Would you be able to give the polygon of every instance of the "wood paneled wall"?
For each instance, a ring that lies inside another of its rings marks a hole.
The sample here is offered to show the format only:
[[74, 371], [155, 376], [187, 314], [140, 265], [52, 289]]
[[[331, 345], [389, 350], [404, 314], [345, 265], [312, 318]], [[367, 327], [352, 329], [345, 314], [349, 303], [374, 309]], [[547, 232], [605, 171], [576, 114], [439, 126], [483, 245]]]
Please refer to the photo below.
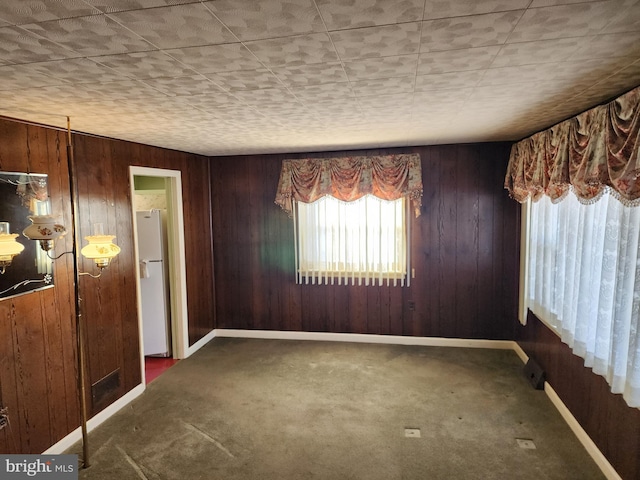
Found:
[[540, 365], [545, 372], [547, 380], [583, 428], [623, 479], [640, 479], [640, 409], [628, 407], [621, 395], [611, 393], [610, 388], [605, 379], [584, 366], [584, 360], [573, 354], [568, 346], [533, 314], [529, 313], [526, 327], [519, 324], [516, 331], [516, 340], [524, 351]]
[[[96, 413], [138, 385], [141, 380], [137, 309], [136, 302], [133, 230], [129, 178], [129, 165], [181, 170], [182, 174], [186, 252], [189, 326], [189, 340], [191, 345], [215, 327], [212, 242], [210, 222], [209, 160], [205, 157], [126, 142], [74, 134], [81, 236], [90, 235], [92, 223], [103, 222], [106, 232], [114, 232], [122, 252], [99, 279], [80, 277], [83, 314], [87, 328], [88, 372], [87, 388], [116, 371], [119, 376], [119, 385], [96, 401], [90, 401], [90, 415]], [[68, 254], [55, 262], [55, 288], [0, 301], [0, 405], [9, 408], [10, 428], [0, 429], [0, 453], [40, 453], [79, 426], [72, 260]], [[0, 170], [48, 173], [53, 212], [64, 217], [65, 225], [71, 225], [69, 183], [64, 132], [0, 118]], [[72, 240], [69, 234], [55, 250], [59, 253], [72, 249]], [[89, 262], [81, 262], [81, 271], [95, 272], [95, 267]]]
[[[71, 259], [63, 257], [54, 264], [55, 287], [7, 299], [0, 300], [0, 397], [2, 405], [8, 409], [9, 425], [0, 431], [0, 453], [41, 453], [80, 424], [77, 391], [76, 346], [72, 268]], [[49, 177], [49, 192], [53, 208], [69, 225], [70, 213], [68, 198], [69, 184], [64, 133], [36, 126], [0, 120], [0, 171], [46, 173]], [[70, 238], [59, 240], [57, 251], [61, 252], [71, 248]]]
[[[293, 223], [274, 203], [282, 159], [316, 155], [266, 155], [213, 158], [211, 168], [215, 270], [218, 281], [216, 287], [217, 327], [222, 328], [291, 330], [491, 339], [511, 339], [513, 332], [513, 322], [517, 315], [517, 290], [519, 205], [508, 198], [503, 183], [509, 150], [508, 144], [481, 144], [419, 147], [370, 151], [323, 153], [324, 157], [351, 154], [420, 153], [422, 160], [424, 191], [422, 215], [412, 221], [412, 265], [416, 272], [410, 287], [295, 285]], [[409, 308], [410, 301], [415, 303], [415, 311]]]

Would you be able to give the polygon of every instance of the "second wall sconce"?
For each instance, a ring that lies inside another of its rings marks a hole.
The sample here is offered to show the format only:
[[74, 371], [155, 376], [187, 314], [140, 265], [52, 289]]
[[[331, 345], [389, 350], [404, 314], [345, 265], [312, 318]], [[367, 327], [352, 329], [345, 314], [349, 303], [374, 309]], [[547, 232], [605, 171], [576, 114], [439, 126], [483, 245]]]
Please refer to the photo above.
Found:
[[66, 229], [63, 225], [56, 223], [55, 218], [49, 215], [35, 215], [27, 217], [33, 223], [23, 230], [23, 235], [27, 238], [33, 240], [38, 240], [42, 249], [47, 252], [53, 249], [54, 241], [58, 238], [66, 234]]

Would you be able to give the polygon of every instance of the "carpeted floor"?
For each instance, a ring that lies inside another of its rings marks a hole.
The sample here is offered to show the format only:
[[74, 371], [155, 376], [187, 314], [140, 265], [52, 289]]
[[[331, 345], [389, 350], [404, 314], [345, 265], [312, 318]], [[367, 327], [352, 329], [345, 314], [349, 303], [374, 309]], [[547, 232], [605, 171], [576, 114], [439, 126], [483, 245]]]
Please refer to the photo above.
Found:
[[[217, 338], [191, 357], [178, 363], [152, 383], [141, 397], [89, 434], [92, 466], [80, 471], [80, 479], [198, 479], [243, 480], [354, 479], [372, 480], [447, 479], [600, 479], [604, 477], [543, 392], [534, 390], [522, 373], [523, 364], [513, 351], [341, 343]], [[533, 440], [536, 449], [520, 449], [517, 439]], [[405, 437], [405, 428], [420, 429], [420, 438]], [[68, 453], [81, 453], [79, 443]]]

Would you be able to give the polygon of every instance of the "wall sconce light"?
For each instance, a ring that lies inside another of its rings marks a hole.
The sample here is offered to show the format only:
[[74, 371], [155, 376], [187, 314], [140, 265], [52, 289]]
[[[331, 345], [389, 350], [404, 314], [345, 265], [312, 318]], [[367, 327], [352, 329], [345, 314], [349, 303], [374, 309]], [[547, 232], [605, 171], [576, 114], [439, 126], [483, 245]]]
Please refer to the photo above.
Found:
[[81, 253], [85, 258], [93, 260], [98, 268], [102, 269], [108, 267], [111, 260], [120, 253], [121, 249], [117, 245], [113, 243], [114, 235], [105, 235], [103, 232], [103, 226], [100, 222], [94, 225], [94, 235], [84, 237], [90, 243], [81, 249]]
[[6, 267], [10, 266], [14, 257], [19, 254], [24, 250], [24, 246], [20, 243], [16, 241], [18, 234], [11, 234], [9, 222], [0, 222], [0, 274], [4, 274]]
[[[67, 233], [66, 228], [61, 224], [56, 223], [54, 217], [47, 215], [41, 215], [37, 216], [28, 216], [33, 223], [23, 231], [23, 235], [29, 239], [39, 241], [41, 247], [53, 261], [70, 252], [64, 252], [56, 257], [51, 257], [49, 253], [53, 248], [54, 241]], [[84, 257], [93, 260], [100, 270], [109, 266], [111, 260], [120, 253], [121, 249], [117, 245], [113, 243], [114, 235], [105, 235], [103, 232], [103, 224], [97, 222], [94, 226], [94, 235], [84, 237], [90, 243], [82, 248], [80, 252]], [[88, 273], [80, 273], [80, 275], [89, 275], [96, 278], [100, 275], [95, 276]], [[2, 250], [0, 250], [0, 263], [2, 259]]]
[[23, 230], [23, 235], [27, 238], [33, 240], [38, 240], [42, 249], [46, 252], [50, 251], [53, 247], [54, 241], [58, 238], [66, 234], [66, 229], [63, 225], [56, 223], [54, 217], [47, 215], [35, 215], [28, 217], [32, 224]]

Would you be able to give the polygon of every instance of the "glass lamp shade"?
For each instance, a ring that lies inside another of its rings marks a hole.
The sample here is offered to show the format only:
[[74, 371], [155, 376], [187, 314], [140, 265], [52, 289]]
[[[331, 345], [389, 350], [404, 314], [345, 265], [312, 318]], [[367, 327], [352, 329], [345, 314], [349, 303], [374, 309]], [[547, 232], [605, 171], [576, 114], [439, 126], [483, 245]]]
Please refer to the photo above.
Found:
[[23, 235], [32, 240], [39, 240], [42, 249], [46, 251], [52, 248], [54, 240], [66, 234], [66, 230], [64, 226], [56, 222], [54, 217], [47, 215], [37, 215], [28, 217], [32, 224], [23, 230]]
[[93, 260], [99, 268], [104, 268], [108, 266], [112, 258], [113, 258], [119, 254], [122, 249], [112, 242], [115, 236], [111, 235], [92, 235], [84, 238], [90, 243], [81, 249], [81, 254], [86, 258]]
[[20, 243], [16, 241], [18, 234], [0, 233], [0, 273], [4, 273], [6, 267], [10, 265], [13, 259], [13, 257], [19, 254], [24, 250], [24, 246]]

